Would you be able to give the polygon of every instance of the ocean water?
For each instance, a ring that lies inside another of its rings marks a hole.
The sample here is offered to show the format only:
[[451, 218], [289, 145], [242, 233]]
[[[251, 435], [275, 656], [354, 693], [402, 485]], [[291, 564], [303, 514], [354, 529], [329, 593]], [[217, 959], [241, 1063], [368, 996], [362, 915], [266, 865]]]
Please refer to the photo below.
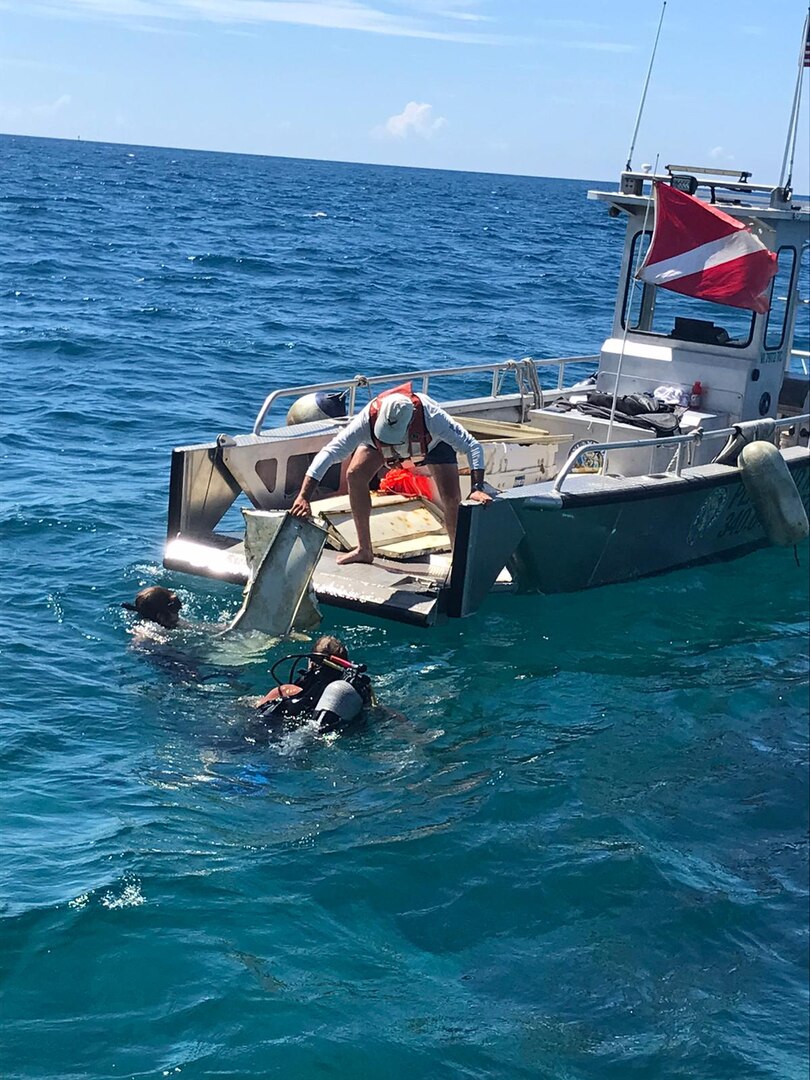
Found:
[[120, 604], [147, 583], [177, 588], [192, 619], [211, 624], [237, 609], [239, 591], [161, 569], [171, 447], [249, 429], [266, 393], [285, 384], [443, 364], [595, 352], [608, 329], [622, 228], [585, 197], [586, 182], [427, 171], [0, 137], [3, 536], [0, 929], [0, 1075], [6, 1080], [154, 1077], [541, 1078], [549, 1080], [804, 1080], [808, 1053], [808, 552], [763, 551], [740, 561], [567, 597], [495, 599], [477, 616], [426, 633], [326, 609], [325, 625], [370, 666], [384, 710], [355, 735], [324, 740], [306, 729], [264, 747], [245, 739], [250, 697], [269, 688], [268, 666], [288, 650], [259, 639], [219, 644], [203, 627], [139, 640]]

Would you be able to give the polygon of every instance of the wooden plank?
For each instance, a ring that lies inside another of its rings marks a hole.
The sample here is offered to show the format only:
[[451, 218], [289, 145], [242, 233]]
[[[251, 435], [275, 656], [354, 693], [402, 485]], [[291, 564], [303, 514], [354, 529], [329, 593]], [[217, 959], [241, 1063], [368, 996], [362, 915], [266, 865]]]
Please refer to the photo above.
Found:
[[[311, 504], [314, 513], [331, 512], [341, 512], [350, 513], [350, 502], [348, 494], [321, 499], [313, 500]], [[371, 492], [373, 506], [392, 506], [414, 501], [411, 497], [398, 494], [381, 494], [377, 492]]]
[[537, 443], [546, 444], [559, 442], [571, 436], [552, 434], [533, 425], [468, 417], [457, 416], [453, 417], [474, 436], [485, 440], [490, 439], [526, 443]]
[[398, 559], [412, 558], [433, 553], [449, 552], [451, 548], [449, 538], [446, 533], [434, 535], [415, 537], [390, 543], [376, 545], [374, 549], [375, 553], [393, 559]]
[[[450, 549], [449, 540], [438, 508], [428, 501], [418, 497], [384, 496], [373, 494], [370, 521], [373, 552], [393, 558], [414, 557]], [[357, 535], [347, 496], [313, 502], [313, 509], [329, 526], [331, 545], [342, 550], [350, 550], [357, 545]]]

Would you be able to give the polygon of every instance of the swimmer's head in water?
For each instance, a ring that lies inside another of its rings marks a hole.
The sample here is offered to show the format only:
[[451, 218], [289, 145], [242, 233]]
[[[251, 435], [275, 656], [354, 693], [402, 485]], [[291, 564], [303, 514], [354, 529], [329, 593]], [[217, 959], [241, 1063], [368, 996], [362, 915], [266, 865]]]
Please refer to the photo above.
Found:
[[141, 590], [136, 596], [133, 604], [127, 604], [121, 605], [129, 610], [133, 610], [143, 619], [154, 622], [167, 628], [173, 628], [177, 626], [182, 603], [176, 593], [161, 586], [153, 586]]
[[348, 650], [344, 643], [335, 637], [330, 635], [323, 635], [314, 643], [311, 653], [319, 655], [334, 656], [344, 660], [348, 660]]

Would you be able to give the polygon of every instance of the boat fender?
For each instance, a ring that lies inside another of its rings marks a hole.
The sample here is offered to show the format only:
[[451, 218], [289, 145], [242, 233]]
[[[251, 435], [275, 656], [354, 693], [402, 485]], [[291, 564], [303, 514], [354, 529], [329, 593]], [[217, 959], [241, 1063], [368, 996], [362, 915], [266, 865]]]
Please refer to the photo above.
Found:
[[326, 686], [314, 709], [314, 715], [316, 720], [322, 727], [335, 728], [355, 720], [361, 713], [363, 706], [363, 700], [359, 692], [346, 681], [335, 681]]
[[289, 426], [326, 419], [333, 419], [346, 416], [346, 393], [335, 393], [317, 392], [305, 395], [297, 399], [291, 406], [286, 415], [286, 424]]
[[739, 456], [739, 465], [744, 486], [770, 543], [780, 546], [793, 546], [808, 536], [810, 525], [801, 497], [785, 460], [772, 442], [754, 441], [743, 447]]

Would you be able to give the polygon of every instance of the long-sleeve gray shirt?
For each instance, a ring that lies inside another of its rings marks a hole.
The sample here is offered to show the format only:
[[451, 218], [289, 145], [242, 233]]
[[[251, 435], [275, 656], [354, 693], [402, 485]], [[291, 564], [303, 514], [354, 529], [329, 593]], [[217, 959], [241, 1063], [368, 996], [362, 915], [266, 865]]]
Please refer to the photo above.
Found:
[[[428, 436], [428, 452], [440, 442], [446, 442], [458, 452], [467, 454], [471, 470], [484, 470], [484, 454], [481, 444], [429, 397], [423, 394], [417, 394], [423, 405], [425, 424]], [[307, 475], [319, 482], [332, 464], [343, 460], [360, 445], [375, 446], [371, 433], [370, 405], [368, 405], [317, 454], [307, 470]]]

